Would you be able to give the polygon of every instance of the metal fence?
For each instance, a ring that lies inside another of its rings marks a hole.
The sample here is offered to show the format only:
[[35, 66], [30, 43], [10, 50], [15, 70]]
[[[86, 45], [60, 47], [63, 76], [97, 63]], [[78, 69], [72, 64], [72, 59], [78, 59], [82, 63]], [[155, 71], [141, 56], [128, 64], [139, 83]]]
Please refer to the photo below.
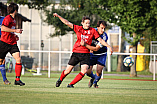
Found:
[[[23, 53], [35, 56], [35, 55], [41, 57], [42, 55], [40, 54], [44, 54], [43, 57], [44, 57], [44, 61], [39, 61], [43, 58], [38, 59], [40, 58], [36, 57], [36, 58], [31, 56], [29, 57], [34, 58], [33, 65], [32, 63], [34, 69], [35, 68], [39, 68], [39, 67], [43, 70], [48, 70], [48, 76], [50, 79], [50, 72], [53, 71], [61, 71], [65, 70], [67, 64], [69, 59], [70, 59], [70, 56], [72, 52], [70, 51], [44, 51], [28, 50], [21, 50], [21, 53]], [[141, 53], [113, 53], [113, 54], [111, 57], [110, 53], [108, 53], [107, 64], [106, 63], [107, 71], [109, 72], [113, 71], [113, 69], [115, 62], [111, 62], [113, 61], [113, 57], [112, 56], [115, 55], [129, 55], [146, 56], [153, 56], [153, 60], [150, 60], [149, 67], [151, 64], [151, 67], [153, 75], [153, 80], [155, 80], [155, 74], [157, 69], [156, 66], [157, 62], [156, 64], [156, 58], [157, 54]], [[144, 59], [144, 62], [142, 63], [147, 63]], [[118, 64], [117, 62], [116, 60], [116, 64]], [[74, 69], [74, 70], [78, 70], [76, 69], [78, 68]], [[43, 62], [45, 63], [40, 63]], [[24, 61], [23, 59], [22, 61]]]

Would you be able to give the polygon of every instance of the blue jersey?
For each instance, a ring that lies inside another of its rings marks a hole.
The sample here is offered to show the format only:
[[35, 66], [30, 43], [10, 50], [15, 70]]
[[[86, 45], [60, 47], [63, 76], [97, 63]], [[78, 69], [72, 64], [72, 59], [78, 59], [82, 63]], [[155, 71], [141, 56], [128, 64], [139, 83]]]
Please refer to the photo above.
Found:
[[2, 22], [5, 17], [1, 16], [0, 17], [0, 38], [1, 36], [1, 28]]
[[[93, 51], [93, 54], [96, 54], [94, 55], [99, 54], [103, 54], [107, 52], [107, 47], [102, 45], [98, 40], [94, 39], [92, 40], [92, 44], [90, 45], [94, 46], [99, 45], [101, 48], [97, 51]], [[108, 39], [108, 37], [106, 33], [105, 31], [104, 33], [99, 36], [102, 38], [106, 43]], [[97, 28], [94, 29], [97, 31]]]

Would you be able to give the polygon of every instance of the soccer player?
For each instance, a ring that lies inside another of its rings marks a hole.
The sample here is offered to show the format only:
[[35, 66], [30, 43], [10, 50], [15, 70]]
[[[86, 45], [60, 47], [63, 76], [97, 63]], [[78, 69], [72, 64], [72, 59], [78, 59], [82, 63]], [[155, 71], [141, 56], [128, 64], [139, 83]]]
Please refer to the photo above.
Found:
[[[91, 77], [91, 78], [88, 85], [89, 88], [93, 86], [92, 85], [96, 88], [98, 88], [98, 85], [97, 84], [101, 77], [103, 68], [104, 68], [106, 62], [107, 52], [107, 47], [103, 45], [98, 41], [95, 38], [92, 42], [92, 46], [91, 46], [87, 44], [83, 41], [81, 41], [81, 45], [84, 45], [89, 49], [93, 51], [94, 52], [90, 53], [91, 57], [90, 58], [90, 67], [87, 71], [87, 76]], [[102, 39], [106, 42], [107, 42], [108, 38], [107, 33], [106, 35], [105, 28], [107, 27], [107, 23], [104, 21], [98, 21], [97, 24], [97, 28], [95, 28], [96, 32], [97, 30], [99, 34]], [[96, 72], [96, 73], [94, 76], [92, 69], [93, 69], [93, 65], [97, 65]]]
[[73, 85], [80, 81], [84, 76], [87, 71], [87, 70], [89, 67], [90, 52], [89, 49], [88, 49], [84, 46], [83, 46], [80, 44], [81, 40], [84, 40], [86, 43], [87, 44], [91, 45], [92, 41], [93, 38], [97, 39], [100, 43], [109, 48], [112, 53], [112, 49], [101, 37], [100, 38], [98, 33], [94, 28], [90, 27], [90, 18], [85, 16], [85, 17], [82, 18], [82, 23], [81, 21], [82, 26], [80, 26], [73, 24], [56, 13], [53, 13], [54, 17], [58, 17], [61, 21], [75, 31], [75, 32], [77, 36], [77, 40], [74, 45], [73, 48], [73, 52], [66, 68], [66, 70], [64, 70], [61, 74], [61, 75], [57, 81], [56, 83], [56, 87], [59, 87], [65, 77], [71, 72], [75, 65], [77, 65], [80, 61], [81, 68], [81, 72], [73, 79], [71, 83], [69, 83], [67, 87], [71, 88], [75, 88], [74, 87]]
[[10, 53], [15, 59], [16, 60], [15, 71], [16, 76], [14, 84], [16, 85], [20, 85], [21, 86], [25, 85], [25, 83], [23, 83], [20, 79], [22, 67], [21, 63], [20, 52], [16, 42], [18, 37], [14, 33], [14, 32], [18, 33], [22, 33], [23, 30], [21, 29], [15, 29], [16, 25], [15, 16], [18, 12], [18, 5], [14, 3], [10, 3], [8, 7], [7, 6], [7, 11], [9, 15], [7, 15], [4, 19], [2, 23], [1, 29], [1, 33], [0, 48], [0, 68], [4, 68], [3, 62], [7, 53], [10, 52]]

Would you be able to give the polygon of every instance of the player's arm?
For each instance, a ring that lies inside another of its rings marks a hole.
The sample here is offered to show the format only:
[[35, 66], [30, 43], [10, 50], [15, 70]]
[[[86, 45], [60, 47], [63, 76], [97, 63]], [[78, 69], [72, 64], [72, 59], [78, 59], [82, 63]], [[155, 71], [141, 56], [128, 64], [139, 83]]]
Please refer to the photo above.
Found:
[[113, 51], [111, 46], [100, 37], [97, 39], [103, 46], [104, 46], [108, 47], [110, 50], [112, 56]]
[[86, 44], [82, 39], [80, 43], [83, 47], [84, 46], [89, 49], [93, 51], [98, 51], [101, 47], [98, 45], [95, 46], [97, 47], [91, 46], [87, 44]]
[[72, 29], [73, 29], [73, 24], [59, 15], [57, 13], [53, 13], [54, 18], [55, 17], [58, 17], [61, 21]]
[[3, 25], [1, 27], [1, 31], [10, 32], [22, 33], [23, 30], [21, 29], [12, 29], [7, 27]]

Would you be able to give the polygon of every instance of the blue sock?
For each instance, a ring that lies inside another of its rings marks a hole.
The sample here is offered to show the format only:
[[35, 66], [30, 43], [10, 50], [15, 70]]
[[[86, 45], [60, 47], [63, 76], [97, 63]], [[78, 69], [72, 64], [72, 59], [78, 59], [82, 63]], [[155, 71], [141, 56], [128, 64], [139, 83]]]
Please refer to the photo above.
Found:
[[4, 82], [7, 78], [6, 77], [6, 73], [5, 64], [1, 65], [0, 64], [1, 75], [2, 73], [3, 80]]
[[95, 78], [95, 76], [92, 71], [90, 75], [86, 74], [88, 76], [92, 78]]
[[96, 73], [95, 75], [95, 79], [93, 83], [94, 84], [98, 84], [96, 83], [100, 80], [101, 76], [102, 75], [98, 76], [97, 75]]

